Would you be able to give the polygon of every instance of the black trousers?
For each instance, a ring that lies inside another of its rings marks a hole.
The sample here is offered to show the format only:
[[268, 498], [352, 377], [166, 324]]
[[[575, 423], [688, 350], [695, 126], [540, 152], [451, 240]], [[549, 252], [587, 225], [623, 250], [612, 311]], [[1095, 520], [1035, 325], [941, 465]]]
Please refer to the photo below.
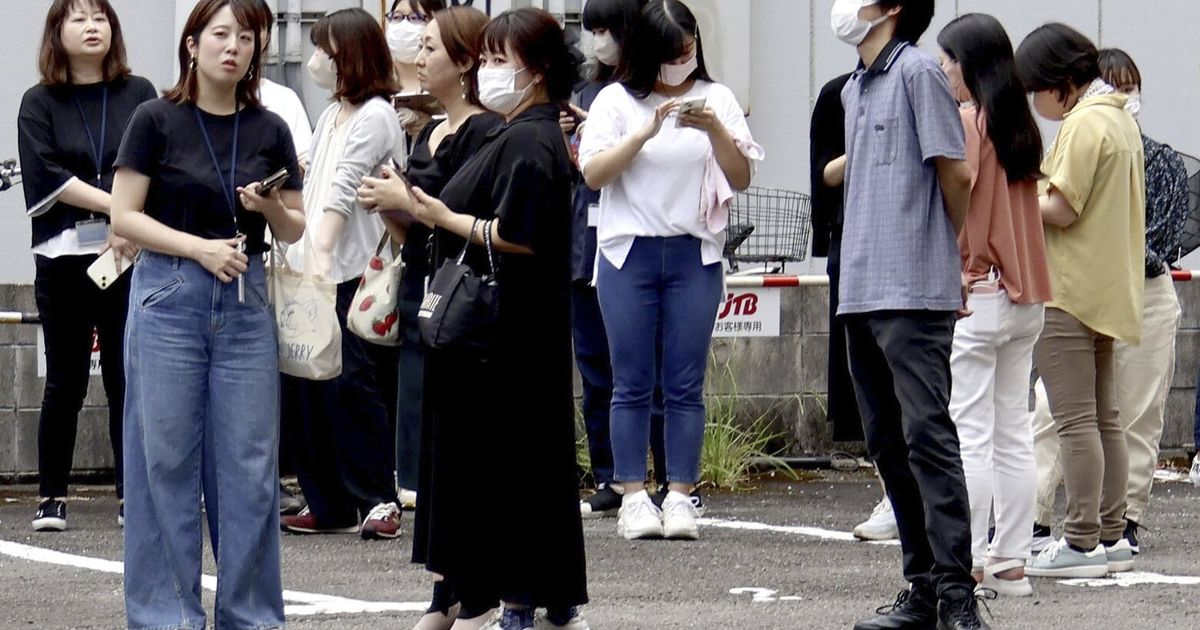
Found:
[[949, 364], [955, 319], [952, 312], [893, 311], [844, 316], [850, 364], [862, 416], [867, 447], [882, 477], [895, 512], [903, 553], [903, 574], [916, 590], [942, 597], [948, 589], [972, 589], [969, 504], [960, 455], [958, 435], [948, 411], [951, 381]]
[[831, 233], [827, 262], [827, 272], [830, 278], [828, 358], [827, 371], [827, 416], [832, 424], [832, 440], [842, 442], [864, 441], [863, 427], [848, 363], [845, 328], [843, 322], [837, 317], [840, 267], [841, 232], [839, 225], [835, 227]]
[[281, 375], [281, 411], [299, 421], [292, 452], [297, 468], [297, 477], [310, 509], [322, 526], [337, 527], [356, 524], [371, 508], [380, 503], [398, 502], [394, 483], [397, 377], [397, 349], [371, 344], [346, 329], [346, 314], [360, 281], [356, 279], [338, 284], [337, 310], [342, 329], [342, 352], [343, 370], [340, 376], [329, 381], [312, 381]]
[[99, 289], [86, 274], [87, 267], [98, 258], [94, 255], [51, 257], [35, 256], [35, 297], [45, 341], [46, 375], [38, 432], [39, 494], [45, 497], [66, 497], [76, 439], [78, 416], [88, 391], [91, 354], [95, 329], [101, 350], [102, 381], [108, 401], [110, 438], [113, 449], [117, 492], [123, 498], [123, 469], [122, 436], [125, 384], [123, 359], [125, 323], [128, 307], [131, 272], [124, 274], [106, 290]]

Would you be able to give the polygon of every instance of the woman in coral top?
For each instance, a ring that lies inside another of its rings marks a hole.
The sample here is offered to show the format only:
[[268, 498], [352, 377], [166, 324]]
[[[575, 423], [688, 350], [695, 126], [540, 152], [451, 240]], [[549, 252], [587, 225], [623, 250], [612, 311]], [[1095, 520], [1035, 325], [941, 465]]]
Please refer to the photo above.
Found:
[[[1043, 326], [1044, 304], [1051, 296], [1042, 221], [1039, 212], [1037, 182], [1042, 143], [1023, 88], [1016, 75], [1012, 44], [1000, 23], [990, 15], [967, 14], [951, 22], [938, 36], [943, 68], [960, 103], [967, 142], [967, 158], [974, 176], [970, 208], [958, 240], [971, 314], [956, 325], [951, 362], [953, 384], [950, 411], [958, 430], [971, 510], [973, 569], [976, 580], [1005, 595], [1027, 596], [1033, 593], [1022, 567], [1031, 554], [1034, 495], [1036, 486], [1031, 415], [1028, 410], [1028, 386], [1034, 347]], [[987, 531], [994, 508], [996, 531], [989, 556]]]

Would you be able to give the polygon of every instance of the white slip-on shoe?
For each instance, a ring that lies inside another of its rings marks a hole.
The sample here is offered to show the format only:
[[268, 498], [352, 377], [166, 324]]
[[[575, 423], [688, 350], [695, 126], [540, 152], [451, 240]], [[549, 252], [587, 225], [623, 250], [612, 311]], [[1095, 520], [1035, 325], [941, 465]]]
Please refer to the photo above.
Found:
[[1030, 581], [1025, 577], [1016, 580], [1000, 578], [998, 574], [1016, 568], [1025, 567], [1026, 561], [1018, 559], [1013, 559], [985, 566], [983, 573], [984, 577], [980, 587], [993, 590], [1000, 595], [1011, 597], [1032, 597], [1033, 591]]

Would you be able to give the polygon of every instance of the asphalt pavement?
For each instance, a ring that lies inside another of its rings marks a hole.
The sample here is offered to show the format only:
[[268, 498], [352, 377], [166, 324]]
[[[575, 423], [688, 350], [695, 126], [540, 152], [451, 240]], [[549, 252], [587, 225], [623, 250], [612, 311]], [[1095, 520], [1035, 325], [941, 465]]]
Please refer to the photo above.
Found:
[[[630, 543], [616, 537], [614, 519], [585, 521], [591, 602], [583, 611], [594, 629], [844, 629], [888, 602], [903, 588], [897, 547], [844, 540], [855, 524], [866, 516], [879, 497], [879, 488], [867, 474], [828, 473], [803, 482], [765, 481], [755, 492], [708, 495], [708, 523], [697, 542], [645, 541]], [[124, 627], [120, 562], [123, 538], [115, 520], [117, 505], [112, 486], [78, 486], [69, 502], [69, 531], [53, 534], [32, 532], [29, 524], [36, 505], [36, 487], [0, 485], [0, 629], [107, 629]], [[990, 602], [993, 628], [1066, 628], [1075, 629], [1200, 628], [1200, 490], [1186, 483], [1157, 484], [1135, 574], [1118, 583], [1071, 585], [1048, 579], [1034, 580], [1035, 597]], [[412, 540], [406, 535], [395, 541], [363, 541], [352, 535], [302, 537], [283, 535], [282, 550], [289, 628], [300, 630], [349, 630], [412, 627], [428, 599], [430, 584], [422, 569], [408, 562]], [[215, 575], [211, 557], [205, 557], [205, 574]], [[476, 526], [487, 527], [487, 515], [480, 515]], [[212, 591], [204, 591], [211, 612]]]

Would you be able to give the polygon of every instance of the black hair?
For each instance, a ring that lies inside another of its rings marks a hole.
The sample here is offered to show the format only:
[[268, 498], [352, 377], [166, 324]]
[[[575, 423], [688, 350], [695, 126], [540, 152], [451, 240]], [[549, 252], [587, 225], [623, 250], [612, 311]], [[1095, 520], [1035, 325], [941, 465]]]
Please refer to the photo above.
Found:
[[686, 39], [693, 36], [695, 43], [695, 53], [698, 67], [688, 79], [712, 82], [705, 63], [701, 36], [697, 21], [692, 11], [679, 0], [651, 0], [642, 11], [642, 18], [636, 25], [622, 55], [626, 61], [625, 66], [617, 77], [629, 93], [640, 99], [648, 98], [653, 92], [658, 83], [662, 65], [674, 61], [683, 55], [687, 48]]
[[1086, 86], [1100, 76], [1099, 55], [1095, 46], [1088, 38], [1072, 28], [1060, 23], [1049, 23], [1034, 30], [1026, 37], [1016, 51], [1017, 72], [1028, 92], [1056, 90], [1060, 101], [1065, 102], [1068, 94], [1074, 88]]
[[934, 0], [879, 0], [878, 5], [882, 9], [886, 10], [897, 7], [901, 7], [894, 36], [915, 46], [930, 25], [935, 11]]
[[1040, 163], [1042, 152], [1042, 139], [1025, 95], [1025, 90], [1016, 73], [1012, 44], [1002, 25], [994, 16], [971, 12], [954, 19], [938, 35], [937, 42], [949, 58], [960, 65], [964, 83], [980, 110], [980, 115], [986, 116], [987, 132], [1010, 182], [1040, 178]]
[[579, 63], [568, 47], [563, 29], [551, 14], [541, 9], [525, 7], [506, 11], [490, 21], [481, 35], [482, 49], [494, 53], [502, 53], [509, 49], [518, 56], [530, 71], [542, 75], [549, 100], [557, 104], [565, 103], [571, 96], [573, 88], [579, 76]]
[[619, 73], [626, 58], [624, 53], [625, 47], [639, 19], [643, 8], [648, 0], [589, 0], [583, 9], [582, 24], [587, 31], [607, 30], [623, 51], [616, 67], [608, 66], [602, 63], [597, 63], [593, 80], [602, 83], [608, 82]]
[[393, 14], [403, 1], [412, 11], [420, 13], [430, 19], [435, 12], [448, 8], [445, 0], [393, 0], [388, 15]]
[[1142, 86], [1142, 76], [1135, 62], [1125, 51], [1115, 48], [1109, 48], [1098, 51], [1098, 65], [1101, 77], [1108, 84], [1118, 88], [1124, 85], [1135, 85], [1140, 90]]

